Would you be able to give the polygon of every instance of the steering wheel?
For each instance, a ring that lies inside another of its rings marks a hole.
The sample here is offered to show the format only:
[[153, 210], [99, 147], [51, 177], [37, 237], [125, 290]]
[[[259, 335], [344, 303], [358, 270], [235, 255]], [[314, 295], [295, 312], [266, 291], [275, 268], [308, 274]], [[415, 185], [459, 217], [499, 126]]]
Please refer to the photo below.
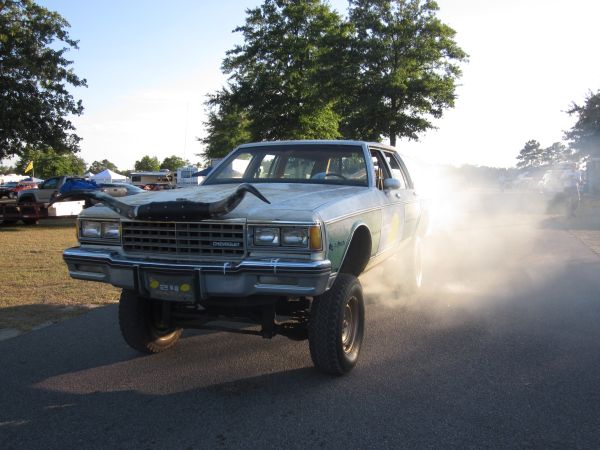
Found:
[[333, 172], [328, 172], [326, 173], [325, 174], [325, 178], [332, 176], [340, 178], [344, 180], [348, 179], [343, 175], [339, 173]]

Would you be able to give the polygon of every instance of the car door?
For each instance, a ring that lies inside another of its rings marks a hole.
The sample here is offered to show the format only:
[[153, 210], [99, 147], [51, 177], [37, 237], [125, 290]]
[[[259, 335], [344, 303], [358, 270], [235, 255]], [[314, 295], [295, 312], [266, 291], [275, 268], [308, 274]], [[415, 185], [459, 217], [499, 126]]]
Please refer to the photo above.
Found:
[[54, 177], [48, 179], [42, 183], [38, 190], [36, 194], [37, 197], [40, 202], [49, 202], [51, 197], [53, 193], [57, 191], [60, 179], [60, 177]]
[[388, 151], [383, 151], [386, 161], [390, 167], [392, 177], [400, 181], [400, 188], [393, 194], [400, 199], [404, 209], [404, 226], [402, 239], [410, 238], [414, 235], [421, 213], [421, 204], [416, 193], [412, 180], [404, 163], [401, 158], [396, 152]]
[[372, 163], [375, 171], [375, 184], [379, 193], [380, 201], [382, 205], [382, 214], [381, 235], [378, 253], [392, 250], [398, 246], [404, 237], [405, 209], [405, 199], [400, 189], [396, 189], [384, 188], [384, 179], [393, 178], [391, 170], [384, 151], [377, 148], [371, 148]]

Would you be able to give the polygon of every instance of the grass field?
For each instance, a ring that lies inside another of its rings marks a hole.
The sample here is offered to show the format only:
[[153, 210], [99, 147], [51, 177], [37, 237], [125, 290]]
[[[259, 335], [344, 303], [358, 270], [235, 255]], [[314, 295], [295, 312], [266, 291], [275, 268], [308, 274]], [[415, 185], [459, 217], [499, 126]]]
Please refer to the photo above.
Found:
[[42, 221], [39, 225], [27, 226], [21, 224], [12, 226], [0, 225], [0, 328], [13, 328], [25, 331], [40, 325], [76, 315], [86, 311], [91, 307], [117, 302], [120, 291], [106, 284], [74, 280], [69, 277], [66, 265], [62, 259], [62, 251], [66, 248], [76, 245], [74, 219], [50, 219]]

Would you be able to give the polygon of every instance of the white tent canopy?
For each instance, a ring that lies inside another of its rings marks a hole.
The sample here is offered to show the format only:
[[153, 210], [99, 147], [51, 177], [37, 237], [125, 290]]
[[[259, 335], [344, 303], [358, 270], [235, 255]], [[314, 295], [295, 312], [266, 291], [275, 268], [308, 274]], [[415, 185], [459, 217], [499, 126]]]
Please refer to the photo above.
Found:
[[127, 177], [110, 170], [111, 169], [107, 169], [97, 174], [92, 176], [93, 180], [99, 183], [125, 182], [127, 181]]

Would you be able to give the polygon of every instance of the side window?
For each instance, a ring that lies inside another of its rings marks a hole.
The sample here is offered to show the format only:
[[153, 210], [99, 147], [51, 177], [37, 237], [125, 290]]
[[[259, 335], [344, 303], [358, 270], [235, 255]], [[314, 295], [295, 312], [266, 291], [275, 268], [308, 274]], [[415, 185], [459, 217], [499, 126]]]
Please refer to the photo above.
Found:
[[374, 168], [374, 174], [375, 184], [378, 189], [383, 190], [383, 179], [391, 177], [389, 170], [381, 151], [373, 149], [371, 149], [371, 153], [372, 161]]
[[407, 178], [400, 164], [393, 153], [385, 152], [385, 157], [388, 164], [391, 170], [393, 178], [399, 180], [401, 184], [400, 189], [406, 189], [409, 185]]
[[275, 161], [276, 159], [275, 155], [270, 154], [266, 154], [262, 160], [260, 164], [256, 178], [274, 178]]
[[58, 183], [59, 179], [57, 178], [51, 178], [44, 182], [42, 186], [42, 189], [53, 189], [57, 188]]

